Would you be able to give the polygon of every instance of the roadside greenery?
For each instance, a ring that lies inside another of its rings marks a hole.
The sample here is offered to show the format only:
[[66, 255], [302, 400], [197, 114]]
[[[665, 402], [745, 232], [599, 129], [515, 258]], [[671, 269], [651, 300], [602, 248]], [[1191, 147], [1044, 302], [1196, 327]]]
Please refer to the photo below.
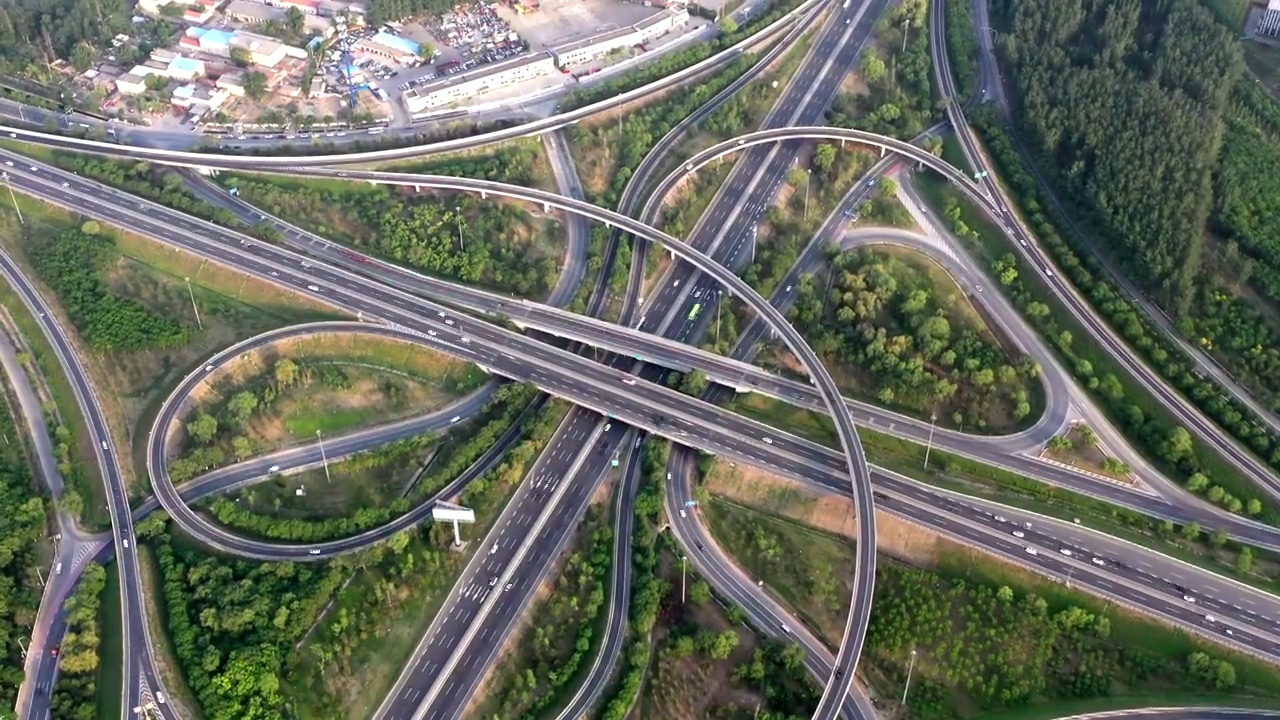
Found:
[[[1144, 360], [1197, 407], [1274, 468], [1280, 469], [1280, 443], [1253, 417], [1252, 412], [1212, 382], [1198, 376], [1191, 361], [1162, 333], [1148, 324], [1141, 312], [1106, 280], [1094, 257], [1068, 245], [1055, 228], [1062, 223], [1040, 196], [1036, 181], [1025, 169], [1010, 139], [991, 111], [981, 111], [970, 117], [1026, 218], [1029, 226], [1065, 275], [1127, 343], [1139, 353]], [[1066, 364], [1132, 441], [1147, 455], [1163, 463], [1186, 483], [1196, 472], [1210, 477], [1215, 484], [1222, 485], [1244, 510], [1254, 505], [1257, 489], [1231, 471], [1219, 471], [1215, 456], [1157, 406], [1143, 410], [1139, 396], [1131, 396], [1120, 376], [1124, 373], [1103, 353], [1089, 352], [1087, 339], [1076, 347], [1072, 333], [1063, 330], [1034, 287], [1019, 279], [1019, 263], [1011, 254], [997, 260], [991, 270], [1030, 323], [1067, 359]], [[1280, 524], [1280, 511], [1261, 498], [1258, 517], [1271, 524]], [[944, 210], [955, 225], [957, 209], [950, 206]]]
[[97, 716], [97, 690], [100, 668], [100, 609], [103, 590], [106, 586], [106, 573], [102, 566], [90, 563], [82, 570], [76, 589], [64, 604], [64, 618], [67, 630], [59, 649], [58, 665], [59, 675], [50, 702], [50, 716], [72, 720], [94, 720]]
[[[867, 95], [839, 93], [827, 113], [828, 122], [833, 126], [870, 131], [906, 140], [913, 138], [932, 125], [939, 114], [936, 104], [931, 67], [928, 25], [929, 0], [906, 0], [886, 10], [876, 25], [877, 47], [869, 47], [863, 53], [859, 73], [868, 90]], [[905, 51], [903, 47], [904, 31], [906, 35]]]
[[224, 185], [238, 187], [241, 197], [282, 219], [333, 240], [411, 268], [447, 278], [479, 284], [529, 297], [542, 297], [554, 283], [559, 271], [559, 252], [541, 247], [552, 238], [542, 236], [549, 231], [527, 210], [515, 204], [484, 201], [465, 195], [418, 195], [389, 186], [369, 186], [343, 182], [223, 175], [219, 178]]
[[917, 415], [936, 415], [942, 423], [984, 430], [1002, 430], [1026, 422], [1033, 414], [1033, 384], [1041, 373], [1038, 364], [1026, 357], [1011, 359], [967, 303], [963, 293], [942, 273], [931, 275], [927, 266], [908, 257], [871, 250], [856, 250], [835, 256], [828, 277], [802, 276], [790, 317], [820, 355], [849, 369], [848, 381], [859, 394], [875, 398], [882, 405], [903, 409]]
[[957, 102], [964, 103], [975, 95], [978, 87], [979, 61], [979, 46], [974, 34], [979, 31], [974, 24], [972, 3], [965, 0], [933, 0], [944, 4], [946, 50], [958, 97], [952, 99]]
[[546, 710], [565, 700], [577, 687], [584, 661], [593, 647], [599, 644], [595, 636], [600, 628], [599, 616], [606, 603], [606, 585], [612, 563], [613, 534], [608, 524], [608, 513], [606, 504], [592, 506], [578, 528], [574, 547], [546, 599], [530, 611], [530, 622], [516, 641], [510, 655], [495, 666], [492, 696], [482, 701], [479, 717], [507, 720], [544, 717]]
[[[404, 513], [457, 477], [480, 457], [519, 417], [527, 404], [531, 394], [525, 385], [508, 385], [500, 389], [481, 412], [479, 429], [473, 434], [463, 430], [437, 448], [435, 458], [443, 458], [438, 466], [434, 461], [415, 485], [387, 505], [360, 507], [349, 515], [325, 518], [282, 517], [277, 514], [262, 514], [230, 499], [219, 497], [209, 503], [208, 508], [219, 523], [262, 538], [300, 542], [318, 542], [351, 536], [384, 525]], [[435, 439], [428, 435], [396, 442], [380, 449], [359, 454], [346, 462], [390, 464], [406, 456], [421, 455]], [[486, 481], [481, 477], [471, 485], [483, 485]]]
[[661, 601], [668, 589], [666, 581], [658, 575], [658, 528], [661, 522], [664, 474], [670, 447], [666, 440], [648, 435], [642, 445], [640, 473], [643, 480], [634, 505], [636, 520], [633, 528], [632, 551], [632, 595], [630, 601], [626, 644], [623, 652], [622, 675], [612, 694], [604, 696], [600, 720], [623, 720], [629, 715], [639, 696], [652, 653], [652, 632], [657, 619]]
[[0, 401], [0, 429], [11, 441], [0, 446], [0, 507], [6, 508], [0, 518], [0, 661], [0, 698], [15, 698], [24, 676], [22, 654], [18, 639], [28, 636], [40, 604], [41, 588], [36, 568], [42, 561], [37, 554], [39, 543], [44, 539], [47, 517], [45, 504], [38, 495], [31, 472], [22, 449], [23, 445], [7, 403]]
[[[1100, 699], [1123, 693], [1183, 692], [1215, 697], [1274, 697], [1280, 687], [1254, 660], [1222, 650], [1157, 623], [1108, 606], [1088, 596], [1011, 569], [976, 552], [941, 550], [935, 569], [915, 568], [882, 557], [876, 566], [877, 589], [861, 674], [883, 694], [903, 687], [910, 667], [912, 677], [908, 703], [910, 717], [941, 720], [1071, 700]], [[709, 515], [714, 533], [748, 571], [785, 596], [796, 576], [806, 584], [828, 582], [833, 568], [813, 564], [813, 558], [840, 557], [850, 567], [854, 556], [847, 540], [713, 498]], [[838, 572], [837, 602], [820, 611], [839, 627], [850, 573]]]
[[121, 256], [109, 236], [99, 235], [99, 225], [93, 221], [86, 221], [77, 229], [67, 228], [54, 236], [32, 244], [29, 253], [33, 266], [43, 282], [50, 286], [78, 330], [94, 349], [105, 351], [179, 347], [189, 340], [189, 330], [176, 320], [158, 315], [137, 300], [117, 294], [106, 283], [102, 275]]

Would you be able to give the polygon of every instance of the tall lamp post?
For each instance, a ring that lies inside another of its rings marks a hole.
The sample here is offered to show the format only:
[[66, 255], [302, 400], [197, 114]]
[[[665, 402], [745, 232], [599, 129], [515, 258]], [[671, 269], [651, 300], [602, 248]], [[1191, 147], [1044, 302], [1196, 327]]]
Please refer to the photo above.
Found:
[[320, 452], [322, 457], [322, 462], [325, 472], [327, 482], [331, 482], [331, 478], [330, 471], [327, 464], [327, 459], [324, 448], [321, 430], [317, 428], [316, 435], [318, 440]]
[[932, 440], [936, 419], [936, 415], [931, 413], [930, 423], [930, 427], [926, 452], [924, 459], [924, 469], [927, 469], [928, 461], [931, 449]]
[[904, 686], [904, 690], [901, 702], [902, 705], [906, 705], [914, 665], [917, 655], [917, 650], [913, 648], [911, 652], [908, 674]]
[[458, 232], [460, 252], [465, 252], [465, 245], [463, 237], [461, 222], [461, 210], [460, 206], [455, 206], [455, 216]]

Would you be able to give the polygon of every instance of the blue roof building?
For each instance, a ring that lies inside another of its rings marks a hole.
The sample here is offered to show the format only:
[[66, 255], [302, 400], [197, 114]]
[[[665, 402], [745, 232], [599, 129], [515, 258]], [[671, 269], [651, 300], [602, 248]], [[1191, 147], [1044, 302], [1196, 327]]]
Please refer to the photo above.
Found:
[[417, 56], [421, 48], [420, 44], [406, 38], [383, 31], [379, 31], [373, 37], [369, 38], [367, 42], [372, 44], [381, 46], [390, 50], [397, 55], [404, 55]]

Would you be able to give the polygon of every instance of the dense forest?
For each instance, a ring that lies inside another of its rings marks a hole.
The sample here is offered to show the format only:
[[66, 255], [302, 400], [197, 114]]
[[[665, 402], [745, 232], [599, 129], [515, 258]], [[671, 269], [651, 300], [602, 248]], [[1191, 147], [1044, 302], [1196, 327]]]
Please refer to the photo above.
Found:
[[1009, 361], [1000, 345], [976, 325], [977, 321], [960, 306], [966, 301], [955, 288], [937, 288], [924, 267], [890, 256], [861, 249], [835, 257], [829, 280], [808, 275], [801, 280], [791, 317], [818, 353], [854, 369], [858, 378], [867, 380], [865, 393], [887, 406], [904, 408], [917, 414], [937, 413], [941, 422], [980, 428], [1001, 426], [1029, 418], [1032, 408], [1029, 383], [1039, 372], [1033, 361]]
[[95, 350], [141, 350], [160, 347], [178, 347], [188, 342], [188, 329], [176, 320], [159, 315], [136, 300], [116, 294], [105, 282], [103, 274], [120, 256], [113, 242], [99, 232], [96, 221], [87, 221], [78, 229], [70, 228], [32, 245], [30, 258], [38, 275], [55, 293], [75, 326]]
[[130, 32], [133, 3], [126, 0], [0, 0], [0, 71], [17, 73], [26, 71], [29, 66], [44, 66], [58, 59], [93, 58], [117, 33]]
[[100, 650], [100, 612], [103, 593], [106, 586], [106, 572], [101, 565], [88, 564], [82, 572], [75, 591], [64, 604], [64, 617], [67, 628], [59, 653], [59, 676], [50, 704], [51, 716], [63, 720], [94, 720], [97, 716], [97, 682], [101, 663]]
[[11, 415], [7, 404], [0, 401], [0, 427], [6, 436], [15, 438], [15, 442], [0, 445], [0, 507], [5, 509], [0, 515], [0, 707], [11, 708], [23, 678], [23, 659], [18, 640], [29, 636], [39, 606], [41, 587], [35, 571], [37, 544], [45, 537], [46, 519], [45, 505], [36, 492]]
[[1089, 0], [996, 0], [992, 10], [1011, 27], [1000, 42], [1017, 92], [1017, 117], [1027, 141], [1062, 193], [1082, 204], [1102, 233], [1108, 250], [1136, 280], [1179, 316], [1189, 316], [1202, 266], [1204, 232], [1211, 210], [1213, 175], [1224, 134], [1224, 113], [1233, 84], [1243, 65], [1230, 32], [1195, 0], [1150, 3]]

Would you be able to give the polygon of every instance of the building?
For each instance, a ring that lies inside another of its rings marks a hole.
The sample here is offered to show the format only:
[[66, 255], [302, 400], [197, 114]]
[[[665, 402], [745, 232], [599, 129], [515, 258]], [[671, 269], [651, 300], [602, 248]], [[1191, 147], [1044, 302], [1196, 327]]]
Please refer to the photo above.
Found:
[[123, 95], [139, 95], [146, 91], [145, 76], [130, 72], [119, 76], [115, 81], [116, 90]]
[[226, 91], [230, 96], [241, 97], [244, 95], [244, 77], [242, 73], [235, 71], [223, 73], [214, 84], [216, 88]]
[[286, 10], [293, 6], [303, 13], [309, 15], [318, 15], [319, 5], [318, 0], [266, 0], [266, 4]]
[[232, 0], [223, 10], [223, 14], [229, 19], [248, 25], [258, 25], [271, 20], [283, 20], [284, 13], [273, 7], [249, 0]]
[[306, 51], [300, 48], [290, 46], [267, 36], [240, 30], [229, 32], [215, 29], [197, 28], [189, 28], [186, 35], [197, 39], [201, 51], [223, 57], [230, 57], [233, 49], [245, 50], [252, 64], [269, 68], [273, 68], [286, 58], [307, 59]]
[[315, 99], [323, 96], [327, 88], [326, 80], [321, 76], [316, 76], [311, 80], [308, 92], [308, 97], [311, 99]]
[[585, 64], [619, 50], [644, 44], [675, 30], [682, 28], [688, 23], [689, 17], [687, 10], [682, 6], [672, 6], [632, 26], [611, 31], [560, 46], [552, 49], [558, 67], [564, 69]]
[[384, 31], [379, 31], [373, 36], [359, 40], [355, 45], [355, 49], [388, 59], [403, 63], [417, 59], [421, 50], [421, 46], [412, 40]]
[[190, 110], [199, 107], [209, 110], [216, 110], [229, 98], [229, 93], [221, 89], [204, 85], [187, 84], [175, 89], [171, 98], [171, 104], [175, 107]]
[[181, 56], [177, 56], [170, 60], [167, 69], [167, 75], [172, 79], [187, 82], [202, 77], [206, 74], [205, 64], [200, 60]]
[[183, 11], [181, 16], [185, 21], [197, 24], [207, 21], [213, 14], [217, 6], [217, 0], [139, 0], [136, 8], [140, 11], [155, 16], [163, 15], [166, 6], [177, 4], [181, 6]]
[[405, 92], [402, 96], [406, 109], [412, 114], [454, 103], [538, 77], [553, 74], [556, 70], [554, 58], [548, 53], [531, 53], [505, 61], [485, 66], [474, 72], [446, 78]]
[[1280, 0], [1268, 0], [1267, 5], [1258, 21], [1256, 32], [1260, 35], [1268, 37], [1280, 37]]

